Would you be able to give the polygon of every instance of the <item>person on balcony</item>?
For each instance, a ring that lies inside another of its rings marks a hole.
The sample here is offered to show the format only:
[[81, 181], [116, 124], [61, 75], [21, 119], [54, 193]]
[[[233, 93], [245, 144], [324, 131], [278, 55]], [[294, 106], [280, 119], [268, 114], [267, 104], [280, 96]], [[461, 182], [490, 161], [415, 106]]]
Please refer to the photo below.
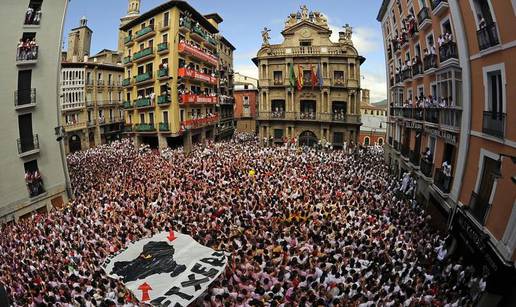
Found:
[[450, 176], [451, 178], [451, 164], [447, 161], [449, 160], [445, 160], [442, 165], [442, 171], [445, 176], [449, 178]]
[[429, 147], [426, 147], [425, 152], [424, 150], [423, 156], [426, 161], [430, 163], [433, 161], [432, 153]]
[[34, 9], [32, 7], [28, 7], [26, 11], [25, 25], [26, 24], [32, 24], [33, 20]]

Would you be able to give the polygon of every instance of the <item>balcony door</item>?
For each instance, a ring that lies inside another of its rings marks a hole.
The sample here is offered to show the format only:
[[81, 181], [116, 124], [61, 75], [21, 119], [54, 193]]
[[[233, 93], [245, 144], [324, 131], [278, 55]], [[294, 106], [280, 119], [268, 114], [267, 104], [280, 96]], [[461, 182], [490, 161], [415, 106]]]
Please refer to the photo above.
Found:
[[27, 114], [19, 115], [18, 119], [19, 127], [20, 144], [21, 148], [21, 152], [26, 152], [34, 149], [33, 135], [32, 126], [32, 115], [33, 114], [29, 113]]
[[477, 198], [472, 208], [473, 214], [478, 221], [483, 225], [485, 221], [486, 214], [489, 207], [489, 202], [495, 180], [494, 173], [496, 173], [499, 167], [497, 161], [488, 157], [484, 157], [482, 175], [478, 192]]
[[17, 96], [18, 94], [17, 101], [18, 105], [22, 105], [29, 104], [31, 101], [31, 79], [32, 71], [30, 70], [22, 70], [18, 72], [18, 89]]

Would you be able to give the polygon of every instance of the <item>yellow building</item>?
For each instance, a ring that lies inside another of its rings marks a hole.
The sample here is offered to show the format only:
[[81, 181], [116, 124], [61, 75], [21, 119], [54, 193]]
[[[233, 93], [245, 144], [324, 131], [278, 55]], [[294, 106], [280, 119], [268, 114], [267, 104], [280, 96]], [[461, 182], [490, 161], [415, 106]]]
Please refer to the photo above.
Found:
[[[217, 110], [219, 102], [219, 59], [217, 52], [219, 42], [217, 25], [222, 19], [216, 14], [209, 14], [206, 18], [184, 1], [168, 1], [135, 18], [122, 25], [120, 29], [124, 34], [123, 64], [125, 68], [125, 77], [122, 83], [125, 89], [124, 106], [126, 110], [125, 119], [126, 132], [134, 138], [136, 146], [143, 143], [156, 147], [176, 146], [185, 143], [187, 149], [191, 143], [214, 138], [219, 117]], [[129, 1], [131, 5], [136, 1]]]
[[343, 146], [344, 142], [357, 142], [360, 126], [360, 66], [365, 60], [353, 46], [351, 26], [346, 25], [345, 30], [339, 33], [339, 42], [330, 41], [331, 31], [324, 15], [319, 12], [309, 12], [304, 5], [300, 12], [290, 14], [285, 23], [285, 28], [281, 33], [285, 40], [280, 44], [269, 44], [269, 29], [262, 31], [263, 41], [262, 47], [253, 61], [259, 67], [259, 95], [258, 122], [260, 139], [269, 143], [280, 144], [287, 140], [297, 142], [301, 145], [313, 145], [320, 141], [332, 143], [334, 147]]
[[92, 32], [87, 25], [87, 20], [82, 17], [80, 27], [73, 29], [69, 35], [67, 52], [63, 54], [61, 67], [60, 104], [62, 125], [64, 129], [64, 141], [66, 153], [82, 150], [118, 139], [122, 136], [124, 119], [122, 104], [123, 92], [122, 83], [124, 71], [118, 52], [105, 49], [89, 58]]

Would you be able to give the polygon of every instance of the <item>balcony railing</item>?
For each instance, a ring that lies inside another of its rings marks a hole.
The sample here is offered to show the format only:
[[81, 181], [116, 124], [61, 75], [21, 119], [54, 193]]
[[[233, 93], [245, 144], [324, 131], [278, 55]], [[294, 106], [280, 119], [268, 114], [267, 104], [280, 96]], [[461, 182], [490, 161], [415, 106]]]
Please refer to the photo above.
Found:
[[125, 65], [126, 65], [130, 63], [131, 63], [131, 57], [129, 56], [125, 57], [124, 56], [123, 63]]
[[39, 49], [37, 45], [36, 46], [26, 47], [18, 47], [17, 50], [16, 60], [18, 65], [31, 64], [36, 62], [38, 58], [38, 53]]
[[152, 47], [148, 47], [144, 49], [137, 52], [133, 55], [133, 61], [135, 61], [150, 55], [152, 55], [153, 49]]
[[191, 104], [216, 104], [218, 100], [216, 96], [201, 95], [189, 94], [184, 94], [179, 96], [179, 103], [182, 104], [186, 105]]
[[41, 5], [38, 7], [29, 7], [33, 10], [26, 12], [24, 21], [24, 25], [32, 26], [36, 26], [40, 25], [41, 17], [42, 16]]
[[415, 151], [416, 150], [411, 150], [409, 154], [409, 159], [411, 163], [415, 166], [419, 166], [420, 160], [420, 156], [419, 152]]
[[149, 98], [142, 98], [135, 100], [135, 107], [138, 108], [143, 108], [152, 107], [153, 105], [153, 103], [151, 99]]
[[160, 122], [159, 125], [159, 131], [170, 131], [169, 124], [168, 122]]
[[166, 105], [170, 104], [171, 100], [170, 97], [171, 99], [170, 95], [161, 95], [159, 96], [158, 97], [158, 102], [157, 100], [158, 105]]
[[151, 24], [146, 27], [136, 32], [135, 37], [135, 39], [138, 39], [145, 35], [154, 31], [154, 26], [155, 25]]
[[408, 158], [409, 158], [409, 156], [410, 150], [408, 145], [406, 144], [402, 144], [401, 149], [401, 153], [403, 157]]
[[145, 72], [145, 73], [137, 75], [135, 78], [135, 82], [138, 83], [139, 83], [153, 79], [152, 78], [152, 72]]
[[152, 132], [156, 131], [155, 125], [153, 124], [141, 123], [135, 125], [135, 129], [133, 129], [137, 132]]
[[456, 129], [460, 129], [461, 125], [462, 111], [461, 109], [449, 108], [441, 108], [439, 111], [439, 124], [442, 126], [447, 126]]
[[482, 198], [481, 196], [474, 192], [472, 192], [468, 208], [471, 213], [476, 220], [482, 225], [484, 225], [487, 217], [487, 214], [491, 205], [489, 204], [488, 200]]
[[439, 59], [441, 64], [446, 61], [452, 58], [457, 59], [458, 59], [458, 52], [456, 43], [452, 41], [449, 42], [444, 44], [439, 48]]
[[131, 36], [133, 35], [129, 35], [124, 38], [124, 43], [127, 44], [131, 42], [132, 42], [133, 37]]
[[15, 108], [20, 108], [34, 106], [36, 105], [36, 90], [37, 89], [34, 88], [30, 89], [23, 89], [15, 91], [14, 96], [14, 102]]
[[436, 124], [440, 123], [439, 122], [439, 113], [440, 109], [438, 108], [426, 108], [424, 114], [425, 121], [428, 122]]
[[444, 10], [445, 9], [449, 7], [448, 2], [448, 0], [431, 0], [431, 4], [432, 12], [436, 15], [440, 15]]
[[168, 42], [163, 42], [159, 44], [158, 43], [157, 50], [159, 52], [169, 51], [168, 50]]
[[161, 78], [168, 77], [169, 73], [169, 72], [168, 68], [161, 68], [163, 69], [159, 69], [157, 75], [158, 73], [158, 78]]
[[448, 194], [450, 192], [452, 181], [453, 181], [453, 177], [449, 176], [447, 176], [443, 173], [441, 168], [437, 168], [435, 172], [434, 179], [434, 183], [440, 191], [441, 190], [444, 194]]
[[124, 109], [131, 109], [133, 108], [133, 104], [129, 101], [124, 101], [124, 103], [122, 105]]
[[131, 83], [131, 79], [129, 78], [127, 78], [122, 81], [122, 86], [129, 86]]
[[406, 69], [402, 71], [402, 77], [403, 81], [407, 80], [412, 78], [412, 70], [410, 68], [406, 68]]
[[22, 138], [18, 138], [17, 140], [18, 154], [23, 154], [31, 151], [38, 150], [39, 150], [40, 146], [39, 145], [39, 138], [37, 134], [30, 137]]
[[423, 60], [424, 64], [424, 69], [425, 71], [430, 69], [437, 68], [437, 55], [435, 54], [430, 54], [426, 56], [425, 56]]
[[431, 22], [431, 18], [429, 12], [428, 7], [423, 7], [419, 12], [417, 18], [419, 27], [420, 26], [424, 23], [424, 22], [428, 20]]
[[423, 70], [423, 64], [421, 62], [417, 62], [419, 63], [413, 65], [412, 68], [412, 74], [414, 77], [418, 75], [422, 75], [424, 71]]
[[424, 158], [421, 158], [420, 163], [420, 170], [424, 176], [428, 178], [432, 178], [433, 167], [433, 163]]
[[259, 120], [276, 120], [274, 119], [283, 120], [315, 121], [332, 122], [342, 122], [356, 124], [360, 122], [360, 115], [346, 114], [345, 116], [345, 120], [333, 120], [335, 114], [331, 113], [309, 112], [295, 112], [275, 111], [272, 112], [259, 112], [258, 117]]
[[180, 42], [178, 47], [178, 51], [183, 54], [187, 54], [200, 60], [208, 63], [214, 66], [218, 65], [218, 57], [215, 56], [205, 52], [204, 51], [184, 42]]
[[505, 134], [505, 124], [506, 114], [504, 113], [488, 111], [484, 111], [483, 114], [483, 130], [482, 128], [483, 133], [487, 134], [503, 139]]
[[339, 55], [344, 53], [341, 48], [333, 46], [310, 46], [288, 47], [283, 47], [279, 45], [271, 45], [271, 50], [268, 56], [295, 56], [318, 55]]
[[186, 78], [188, 78], [207, 83], [216, 85], [218, 80], [216, 79], [218, 78], [197, 71], [193, 69], [185, 68], [187, 67], [183, 67], [178, 69], [178, 76]]
[[399, 74], [395, 74], [395, 80], [396, 84], [401, 82], [402, 80], [402, 76], [400, 72]]
[[203, 127], [203, 126], [215, 124], [217, 122], [218, 122], [219, 118], [218, 114], [216, 114], [211, 116], [202, 118], [198, 118], [190, 119], [186, 120], [181, 123], [181, 128], [182, 130], [187, 129], [193, 129]]
[[477, 31], [477, 37], [479, 45], [479, 48], [481, 51], [491, 47], [500, 44], [498, 36], [496, 23], [489, 23], [491, 24], [487, 24], [483, 27]]

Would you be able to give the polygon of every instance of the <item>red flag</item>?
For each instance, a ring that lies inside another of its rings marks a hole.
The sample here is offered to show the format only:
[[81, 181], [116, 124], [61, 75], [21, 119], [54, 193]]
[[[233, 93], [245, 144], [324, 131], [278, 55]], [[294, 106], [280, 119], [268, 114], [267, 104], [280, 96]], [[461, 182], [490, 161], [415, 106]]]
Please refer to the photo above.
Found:
[[312, 91], [319, 82], [318, 77], [314, 70], [314, 68], [311, 64], [310, 66], [311, 70], [311, 79]]
[[302, 91], [303, 83], [303, 71], [301, 66], [299, 64], [298, 66], [298, 72], [297, 85], [297, 89], [300, 91]]

